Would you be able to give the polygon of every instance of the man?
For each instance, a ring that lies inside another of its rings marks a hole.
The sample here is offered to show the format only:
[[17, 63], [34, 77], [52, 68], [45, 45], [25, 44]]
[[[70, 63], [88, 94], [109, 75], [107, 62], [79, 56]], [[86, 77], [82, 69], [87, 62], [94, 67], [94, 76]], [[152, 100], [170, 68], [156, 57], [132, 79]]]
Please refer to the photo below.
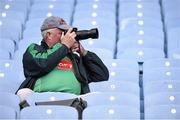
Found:
[[[96, 82], [108, 80], [109, 76], [109, 73], [106, 67], [100, 59], [95, 53], [85, 50], [81, 44], [75, 40], [76, 34], [73, 30], [71, 26], [67, 25], [65, 21], [61, 18], [52, 16], [45, 19], [41, 27], [41, 30], [43, 38], [41, 45], [31, 44], [27, 49], [23, 56], [23, 64], [24, 72], [26, 79], [21, 85], [17, 91], [17, 95], [21, 97], [27, 94], [32, 90], [36, 92], [65, 92], [72, 93], [77, 95], [84, 94], [90, 92], [88, 84], [91, 82]], [[79, 55], [75, 54], [76, 51]]]

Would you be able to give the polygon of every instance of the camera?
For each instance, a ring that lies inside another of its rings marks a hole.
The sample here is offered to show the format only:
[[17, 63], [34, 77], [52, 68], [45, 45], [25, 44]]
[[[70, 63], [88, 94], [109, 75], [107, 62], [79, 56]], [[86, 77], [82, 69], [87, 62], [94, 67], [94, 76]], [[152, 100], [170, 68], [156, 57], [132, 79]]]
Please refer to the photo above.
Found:
[[73, 28], [73, 30], [76, 34], [75, 40], [76, 38], [77, 41], [84, 40], [90, 38], [95, 39], [99, 37], [99, 33], [97, 28], [95, 28], [88, 30], [79, 30], [79, 32], [77, 28]]

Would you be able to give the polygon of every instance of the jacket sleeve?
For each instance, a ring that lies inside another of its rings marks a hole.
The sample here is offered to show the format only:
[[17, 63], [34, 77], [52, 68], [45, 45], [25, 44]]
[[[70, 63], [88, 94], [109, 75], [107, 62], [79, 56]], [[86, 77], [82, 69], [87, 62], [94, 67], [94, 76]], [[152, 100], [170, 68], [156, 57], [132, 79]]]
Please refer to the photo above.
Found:
[[91, 82], [96, 82], [105, 81], [109, 79], [109, 72], [107, 68], [101, 60], [95, 53], [88, 51], [87, 55], [83, 56], [83, 63], [85, 66], [87, 74], [89, 84]]
[[46, 50], [42, 49], [42, 46], [40, 46], [35, 44], [31, 44], [26, 51], [23, 56], [23, 64], [25, 76], [38, 77], [46, 74], [56, 67], [60, 60], [65, 57], [69, 50], [68, 49], [66, 46], [59, 43], [58, 43], [53, 46], [53, 47]]

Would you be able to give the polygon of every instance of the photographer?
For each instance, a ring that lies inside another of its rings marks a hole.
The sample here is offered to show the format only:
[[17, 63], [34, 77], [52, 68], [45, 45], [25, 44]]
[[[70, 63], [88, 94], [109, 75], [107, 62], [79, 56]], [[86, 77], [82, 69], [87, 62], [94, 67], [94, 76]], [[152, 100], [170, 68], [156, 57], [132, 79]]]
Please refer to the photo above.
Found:
[[108, 80], [109, 76], [109, 73], [106, 67], [100, 59], [95, 53], [85, 50], [78, 40], [75, 39], [77, 35], [76, 32], [74, 32], [72, 27], [66, 24], [66, 22], [61, 18], [52, 16], [45, 19], [41, 27], [41, 30], [43, 38], [41, 45], [32, 44], [28, 47], [23, 56], [23, 62], [24, 74], [26, 79], [21, 85], [16, 93], [23, 99], [28, 94], [32, 92], [63, 92], [72, 93], [77, 95], [84, 94], [90, 92], [88, 84], [91, 82], [96, 82]]

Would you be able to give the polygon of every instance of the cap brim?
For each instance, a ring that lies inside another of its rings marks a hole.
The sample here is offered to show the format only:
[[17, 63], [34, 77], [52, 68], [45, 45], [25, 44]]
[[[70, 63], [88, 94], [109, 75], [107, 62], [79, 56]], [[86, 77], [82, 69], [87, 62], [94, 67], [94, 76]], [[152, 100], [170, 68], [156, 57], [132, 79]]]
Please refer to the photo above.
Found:
[[74, 28], [72, 26], [68, 25], [61, 25], [57, 27], [60, 29], [65, 30], [69, 30], [70, 28]]

